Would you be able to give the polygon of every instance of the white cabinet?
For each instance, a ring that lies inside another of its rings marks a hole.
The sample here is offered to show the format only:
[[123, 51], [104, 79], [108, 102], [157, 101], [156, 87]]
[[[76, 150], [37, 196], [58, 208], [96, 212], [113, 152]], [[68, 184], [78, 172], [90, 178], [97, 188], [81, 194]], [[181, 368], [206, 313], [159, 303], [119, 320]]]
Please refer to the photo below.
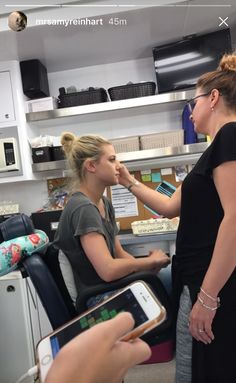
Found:
[[25, 280], [26, 284], [28, 300], [28, 307], [30, 314], [32, 326], [33, 341], [34, 345], [34, 350], [36, 350], [36, 347], [40, 339], [41, 339], [48, 334], [53, 331], [51, 325], [43, 307], [34, 287], [29, 277]]
[[[1, 327], [0, 334], [0, 383], [14, 383], [30, 368], [36, 364], [35, 355], [36, 345], [41, 338], [51, 332], [52, 329], [41, 303], [29, 279], [23, 279], [20, 271], [15, 271], [0, 278], [0, 323]], [[27, 383], [34, 381], [32, 377], [27, 380]]]
[[0, 106], [0, 123], [8, 122], [10, 121], [14, 121], [15, 119], [14, 103], [13, 100], [12, 87], [10, 73], [9, 71], [2, 71], [4, 72], [0, 72], [0, 101], [1, 99]]
[[0, 184], [21, 181], [31, 180], [35, 178], [32, 172], [30, 164], [31, 164], [31, 153], [28, 142], [28, 138], [29, 134], [26, 128], [24, 104], [24, 96], [22, 86], [20, 68], [19, 62], [15, 60], [10, 61], [0, 61], [0, 134], [1, 138], [13, 137], [16, 141], [18, 150], [19, 160], [19, 170], [0, 172]]
[[[0, 383], [13, 383], [20, 377], [30, 368], [35, 365], [33, 340], [30, 315], [28, 307], [28, 302], [26, 284], [24, 279], [22, 279], [20, 272], [14, 272], [0, 278], [0, 322], [1, 326], [0, 335]], [[29, 382], [33, 382], [33, 378], [27, 381]]]

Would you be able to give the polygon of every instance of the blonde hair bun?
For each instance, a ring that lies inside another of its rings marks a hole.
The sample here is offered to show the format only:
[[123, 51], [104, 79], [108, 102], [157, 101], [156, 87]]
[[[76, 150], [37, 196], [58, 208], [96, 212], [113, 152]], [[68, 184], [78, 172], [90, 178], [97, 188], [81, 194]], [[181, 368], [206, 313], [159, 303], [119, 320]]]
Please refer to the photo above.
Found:
[[75, 141], [77, 137], [72, 133], [70, 132], [63, 132], [61, 138], [61, 143], [66, 154], [70, 152]]
[[222, 71], [236, 71], [236, 54], [225, 54], [222, 58], [219, 64], [219, 65], [218, 69]]

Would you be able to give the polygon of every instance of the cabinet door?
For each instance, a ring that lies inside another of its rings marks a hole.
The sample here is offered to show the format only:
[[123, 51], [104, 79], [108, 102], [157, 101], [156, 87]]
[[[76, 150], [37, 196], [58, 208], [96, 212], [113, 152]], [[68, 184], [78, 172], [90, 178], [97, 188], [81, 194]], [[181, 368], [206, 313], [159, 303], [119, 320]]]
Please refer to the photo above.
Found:
[[[15, 382], [30, 368], [35, 364], [34, 352], [30, 318], [29, 313], [27, 296], [26, 292], [25, 281], [21, 279], [4, 279], [3, 276], [0, 280], [0, 323], [1, 327], [0, 336], [0, 383], [11, 383]], [[26, 381], [29, 382], [33, 382], [33, 378]]]
[[0, 119], [0, 123], [15, 120], [14, 104], [13, 100], [12, 89], [11, 83], [10, 72], [6, 71], [4, 72], [0, 72]]
[[33, 339], [34, 343], [34, 347], [36, 350], [36, 347], [40, 339], [52, 332], [53, 330], [51, 326], [47, 316], [39, 298], [32, 283], [28, 277], [26, 280], [27, 291], [29, 306], [30, 313], [32, 325]]

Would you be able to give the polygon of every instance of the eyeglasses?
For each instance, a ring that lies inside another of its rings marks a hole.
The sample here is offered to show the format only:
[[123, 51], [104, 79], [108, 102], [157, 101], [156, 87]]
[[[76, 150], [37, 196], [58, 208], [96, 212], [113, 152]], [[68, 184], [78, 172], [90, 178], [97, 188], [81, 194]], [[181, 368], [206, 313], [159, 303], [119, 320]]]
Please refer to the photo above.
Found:
[[187, 102], [186, 102], [188, 106], [190, 114], [191, 113], [192, 113], [196, 103], [195, 104], [195, 100], [201, 97], [205, 97], [209, 95], [211, 92], [210, 90], [209, 92], [202, 94], [199, 95], [194, 97], [194, 98], [187, 100]]

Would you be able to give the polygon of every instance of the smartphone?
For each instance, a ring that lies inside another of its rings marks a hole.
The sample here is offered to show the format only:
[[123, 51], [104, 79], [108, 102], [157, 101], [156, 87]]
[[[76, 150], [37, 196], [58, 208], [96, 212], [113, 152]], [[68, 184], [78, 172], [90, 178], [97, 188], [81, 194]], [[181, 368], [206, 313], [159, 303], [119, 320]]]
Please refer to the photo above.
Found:
[[174, 192], [176, 191], [176, 187], [170, 183], [166, 181], [162, 181], [158, 186], [156, 189], [158, 191], [163, 194], [167, 195], [167, 196], [171, 197]]
[[166, 311], [147, 285], [141, 281], [137, 281], [116, 293], [105, 301], [94, 307], [47, 336], [40, 341], [37, 347], [37, 356], [40, 373], [41, 382], [44, 382], [48, 371], [55, 357], [61, 348], [75, 336], [97, 324], [115, 317], [119, 313], [126, 311], [131, 312], [135, 321], [134, 329], [123, 337], [122, 340], [129, 341], [141, 336], [163, 322], [166, 318]]

